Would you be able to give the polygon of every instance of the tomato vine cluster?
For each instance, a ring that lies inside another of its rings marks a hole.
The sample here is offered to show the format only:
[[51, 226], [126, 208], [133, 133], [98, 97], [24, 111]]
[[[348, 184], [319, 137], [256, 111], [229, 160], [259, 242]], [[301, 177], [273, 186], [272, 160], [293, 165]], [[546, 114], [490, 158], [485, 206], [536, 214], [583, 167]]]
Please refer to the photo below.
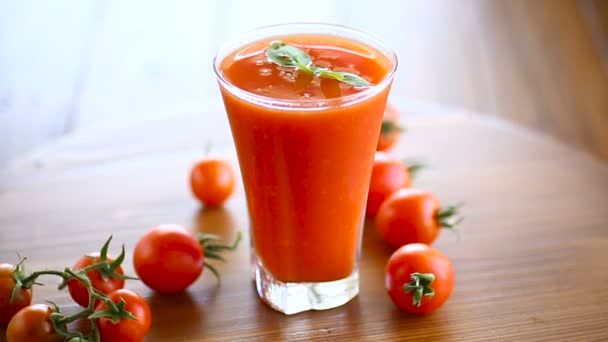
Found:
[[[148, 333], [151, 323], [151, 311], [146, 301], [139, 295], [123, 288], [126, 279], [138, 279], [124, 275], [121, 265], [125, 257], [124, 245], [119, 256], [114, 260], [107, 255], [111, 240], [111, 236], [98, 253], [82, 256], [72, 268], [68, 267], [62, 270], [44, 270], [27, 273], [25, 269], [25, 257], [15, 266], [4, 264], [0, 276], [0, 310], [3, 325], [8, 323], [6, 334], [7, 342], [48, 341], [92, 342], [107, 341], [141, 341]], [[78, 312], [70, 315], [65, 315], [55, 303], [31, 305], [33, 286], [42, 285], [38, 280], [43, 276], [52, 276], [61, 278], [59, 289], [67, 287], [73, 300], [84, 308]], [[85, 332], [79, 330], [71, 331], [67, 325], [78, 320], [87, 320], [90, 328]]]
[[[48, 342], [52, 341], [87, 342], [99, 342], [142, 341], [151, 328], [152, 312], [146, 300], [134, 292], [124, 288], [126, 279], [140, 280], [150, 288], [161, 293], [173, 293], [183, 291], [195, 282], [207, 267], [219, 280], [219, 272], [208, 260], [223, 260], [222, 252], [236, 250], [241, 239], [240, 231], [232, 244], [226, 244], [216, 235], [200, 233], [196, 234], [178, 225], [160, 225], [149, 230], [137, 243], [133, 257], [135, 271], [140, 278], [125, 275], [122, 266], [125, 256], [124, 246], [116, 259], [107, 255], [112, 236], [105, 242], [100, 251], [80, 257], [74, 265], [61, 270], [44, 270], [27, 273], [25, 269], [25, 258], [15, 265], [0, 263], [0, 325], [7, 325], [6, 336], [8, 342]], [[234, 173], [229, 163], [219, 159], [205, 158], [194, 165], [191, 171], [190, 180], [191, 189], [195, 197], [208, 207], [220, 206], [231, 196], [234, 186]], [[61, 281], [58, 290], [67, 289], [72, 299], [83, 308], [79, 312], [69, 315], [64, 314], [58, 306], [53, 303], [31, 305], [34, 285], [42, 285], [38, 280], [44, 276], [59, 277]], [[70, 325], [77, 321], [86, 321], [84, 330], [79, 329], [71, 330]]]
[[[116, 260], [108, 255], [111, 236], [98, 252], [80, 257], [74, 265], [61, 270], [44, 270], [27, 273], [25, 269], [25, 258], [15, 265], [0, 264], [0, 325], [8, 324], [6, 334], [7, 342], [93, 342], [142, 341], [151, 328], [152, 312], [146, 300], [133, 291], [124, 289], [125, 280], [138, 278], [125, 275], [121, 266], [126, 256], [124, 246]], [[152, 289], [162, 293], [182, 292], [199, 277], [206, 266], [219, 278], [219, 272], [204, 258], [222, 260], [221, 251], [236, 249], [241, 238], [240, 232], [233, 244], [225, 245], [218, 236], [207, 234], [194, 234], [177, 225], [162, 225], [152, 229], [138, 241], [134, 255], [134, 267], [141, 280]], [[59, 291], [67, 287], [72, 299], [83, 308], [78, 312], [66, 316], [55, 303], [31, 305], [34, 285], [42, 285], [38, 280], [44, 276], [60, 277]], [[85, 329], [70, 330], [70, 324], [77, 321], [86, 321]]]

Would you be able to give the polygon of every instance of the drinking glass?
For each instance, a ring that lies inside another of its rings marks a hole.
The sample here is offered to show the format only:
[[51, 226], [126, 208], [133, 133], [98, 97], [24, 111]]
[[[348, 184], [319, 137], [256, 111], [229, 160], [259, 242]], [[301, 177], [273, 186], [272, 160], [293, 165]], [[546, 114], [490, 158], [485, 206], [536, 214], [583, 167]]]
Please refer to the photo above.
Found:
[[[249, 211], [253, 272], [257, 291], [262, 300], [276, 310], [288, 314], [309, 310], [322, 310], [340, 306], [355, 297], [359, 291], [358, 259], [360, 251], [366, 200], [374, 156], [386, 103], [397, 64], [395, 53], [376, 39], [362, 32], [342, 26], [323, 24], [283, 24], [257, 29], [220, 48], [214, 60], [214, 68], [225, 106], [238, 156]], [[225, 75], [224, 69], [235, 56], [235, 52], [257, 42], [295, 36], [317, 37], [326, 42], [332, 40], [353, 43], [368, 48], [387, 71], [383, 80], [357, 93], [329, 99], [321, 98], [281, 99], [244, 90], [232, 83]]]

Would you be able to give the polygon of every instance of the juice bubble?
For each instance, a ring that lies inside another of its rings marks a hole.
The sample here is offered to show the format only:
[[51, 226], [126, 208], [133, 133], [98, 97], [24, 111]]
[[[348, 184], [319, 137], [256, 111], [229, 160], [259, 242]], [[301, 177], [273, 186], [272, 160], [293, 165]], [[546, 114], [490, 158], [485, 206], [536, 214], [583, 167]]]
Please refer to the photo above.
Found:
[[293, 71], [293, 68], [291, 67], [277, 66], [277, 70], [278, 69], [282, 71], [289, 72]]
[[327, 60], [319, 59], [317, 60], [315, 60], [315, 65], [319, 67], [331, 68], [333, 63]]
[[263, 68], [259, 69], [260, 76], [268, 76], [272, 75], [273, 71], [272, 69], [268, 68]]
[[289, 71], [290, 72], [282, 70], [279, 72], [279, 76], [284, 80], [291, 83], [291, 82], [295, 82], [295, 76], [293, 72]]
[[255, 63], [257, 66], [261, 66], [265, 64], [266, 62], [266, 60], [264, 59], [258, 59], [258, 61], [257, 59]]

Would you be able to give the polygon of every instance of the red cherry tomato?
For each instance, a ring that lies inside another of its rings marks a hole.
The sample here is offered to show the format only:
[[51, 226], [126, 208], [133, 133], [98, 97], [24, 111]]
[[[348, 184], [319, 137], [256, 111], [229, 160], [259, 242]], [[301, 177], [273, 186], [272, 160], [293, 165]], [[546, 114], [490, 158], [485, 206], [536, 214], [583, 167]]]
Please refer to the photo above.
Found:
[[388, 153], [382, 152], [376, 152], [373, 165], [369, 191], [368, 195], [366, 213], [367, 217], [374, 217], [380, 206], [386, 198], [399, 189], [411, 186], [411, 178], [407, 168], [402, 162], [392, 157]]
[[235, 178], [234, 171], [227, 161], [216, 159], [206, 159], [195, 164], [191, 171], [190, 180], [191, 189], [193, 193], [205, 206], [214, 207], [219, 206], [225, 202], [230, 196], [234, 190]]
[[385, 110], [382, 127], [377, 146], [377, 151], [384, 151], [388, 150], [395, 145], [399, 138], [400, 134], [403, 129], [398, 124], [400, 115], [399, 111], [391, 103], [387, 103]]
[[134, 268], [139, 277], [147, 286], [161, 293], [172, 293], [182, 291], [195, 281], [202, 272], [204, 264], [204, 252], [197, 238], [183, 227], [176, 225], [162, 225], [152, 229], [139, 240], [134, 251]]
[[402, 311], [414, 314], [425, 314], [433, 312], [443, 305], [450, 295], [454, 286], [454, 272], [451, 262], [439, 251], [424, 244], [415, 243], [403, 246], [394, 252], [387, 262], [385, 274], [385, 289], [392, 300]]
[[[111, 277], [105, 280], [97, 270], [91, 270], [86, 273], [91, 282], [92, 286], [105, 294], [108, 294], [124, 287], [125, 280]], [[75, 279], [71, 279], [68, 283], [69, 292], [74, 301], [83, 307], [87, 307], [89, 303], [89, 295], [87, 289], [82, 283]], [[79, 258], [73, 267], [74, 272], [80, 270], [100, 261], [100, 253], [93, 253], [93, 254]], [[124, 275], [122, 267], [120, 266], [113, 271], [117, 274]], [[113, 262], [114, 260], [108, 257], [107, 259], [109, 263]]]
[[416, 189], [409, 188], [399, 190], [388, 197], [379, 208], [375, 220], [378, 231], [387, 244], [395, 248], [411, 243], [421, 243], [430, 244], [438, 237], [441, 227], [452, 228], [460, 222], [457, 213], [458, 206], [449, 206], [442, 209], [438, 199], [432, 193]]
[[[121, 300], [125, 300], [125, 310], [131, 313], [136, 319], [121, 319], [118, 323], [113, 323], [110, 317], [97, 318], [97, 323], [102, 342], [141, 342], [150, 330], [152, 317], [151, 311], [147, 302], [139, 295], [129, 290], [124, 289], [120, 289], [109, 294], [108, 297], [115, 303], [119, 303]], [[108, 309], [107, 304], [103, 302], [99, 302], [96, 307], [96, 311], [100, 311]]]
[[56, 333], [50, 320], [50, 316], [54, 310], [47, 305], [39, 304], [23, 307], [11, 320], [7, 328], [6, 333], [7, 342], [63, 342], [65, 338]]
[[15, 287], [15, 282], [13, 278], [13, 274], [14, 266], [10, 264], [0, 264], [0, 325], [4, 325], [8, 324], [12, 317], [20, 310], [30, 305], [32, 296], [32, 289], [20, 289], [16, 294], [11, 304], [10, 298], [14, 285]]

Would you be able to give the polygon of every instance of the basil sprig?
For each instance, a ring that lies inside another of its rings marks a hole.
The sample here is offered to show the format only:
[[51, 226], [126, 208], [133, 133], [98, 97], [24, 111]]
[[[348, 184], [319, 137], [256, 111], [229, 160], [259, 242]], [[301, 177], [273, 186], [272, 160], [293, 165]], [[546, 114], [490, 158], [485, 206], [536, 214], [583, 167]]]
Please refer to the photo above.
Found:
[[319, 67], [314, 65], [310, 56], [304, 51], [294, 46], [289, 45], [279, 41], [273, 41], [270, 45], [266, 52], [267, 59], [280, 66], [287, 67], [296, 68], [302, 72], [308, 73], [320, 78], [333, 79], [353, 86], [360, 87], [371, 86], [371, 83], [358, 75], [349, 72], [335, 71], [325, 67]]

